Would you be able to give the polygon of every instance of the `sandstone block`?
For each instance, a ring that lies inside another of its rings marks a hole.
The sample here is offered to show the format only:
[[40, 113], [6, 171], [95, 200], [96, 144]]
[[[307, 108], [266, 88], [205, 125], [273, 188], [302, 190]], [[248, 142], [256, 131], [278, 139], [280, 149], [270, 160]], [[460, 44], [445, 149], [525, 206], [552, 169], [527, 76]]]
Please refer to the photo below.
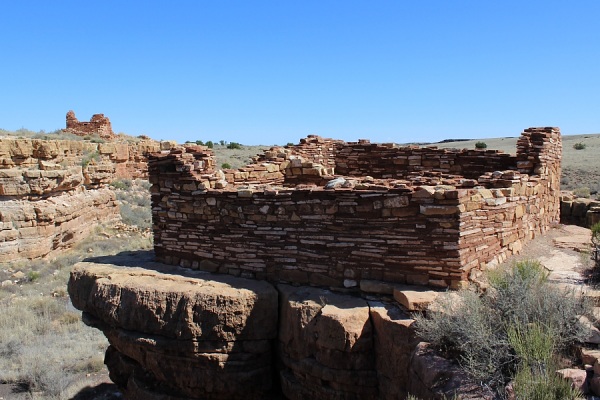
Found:
[[395, 285], [393, 293], [395, 300], [409, 311], [425, 311], [431, 303], [436, 299], [440, 292], [414, 286], [404, 285]]

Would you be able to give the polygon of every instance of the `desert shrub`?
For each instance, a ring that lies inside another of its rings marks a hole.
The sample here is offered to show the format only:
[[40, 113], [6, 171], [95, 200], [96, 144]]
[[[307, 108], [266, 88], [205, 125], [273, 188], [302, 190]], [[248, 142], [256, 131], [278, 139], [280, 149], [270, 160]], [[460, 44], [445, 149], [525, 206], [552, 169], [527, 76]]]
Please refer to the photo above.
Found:
[[227, 146], [228, 149], [242, 149], [242, 145], [240, 143], [234, 142], [230, 142]]
[[127, 190], [131, 189], [133, 183], [131, 179], [120, 179], [115, 181], [110, 184], [112, 187], [116, 189]]
[[576, 150], [582, 150], [586, 148], [588, 146], [584, 143], [582, 142], [578, 142], [574, 144], [573, 147]]
[[224, 140], [220, 140], [219, 143], [221, 146], [226, 146], [227, 144], [228, 143]]
[[213, 147], [214, 149], [214, 143], [211, 141], [207, 141], [205, 144], [207, 147], [212, 149]]
[[223, 163], [221, 166], [222, 169], [231, 169], [231, 165], [228, 163]]
[[136, 184], [142, 188], [149, 191], [152, 185], [148, 180], [143, 180], [141, 179], [136, 181]]
[[[440, 296], [426, 316], [417, 316], [417, 330], [420, 336], [448, 355], [457, 359], [465, 370], [474, 378], [501, 392], [505, 384], [517, 373], [526, 374], [518, 368], [523, 363], [519, 355], [535, 349], [519, 349], [514, 339], [528, 327], [538, 324], [553, 336], [552, 351], [556, 353], [564, 353], [573, 345], [584, 340], [589, 332], [578, 317], [584, 315], [590, 317], [592, 307], [588, 300], [571, 291], [548, 284], [548, 274], [538, 262], [525, 261], [515, 264], [512, 268], [493, 270], [488, 277], [490, 288], [482, 295], [467, 290]], [[531, 346], [530, 341], [524, 340], [525, 346]]]
[[97, 162], [100, 160], [100, 153], [97, 151], [93, 151], [95, 152], [90, 152], [84, 155], [82, 158], [81, 164], [83, 168], [87, 167], [92, 161]]
[[202, 145], [203, 147], [204, 143], [202, 140], [197, 140], [194, 142], [198, 145]]
[[518, 360], [517, 370], [513, 379], [513, 388], [517, 399], [538, 400], [554, 399], [559, 400], [580, 398], [582, 394], [579, 390], [573, 388], [568, 380], [564, 379], [555, 372], [559, 367], [559, 363], [556, 358], [555, 350], [556, 346], [554, 332], [547, 327], [538, 323], [534, 323], [523, 327], [516, 325], [510, 325], [507, 330], [509, 342], [513, 349]]
[[288, 142], [285, 147], [291, 147], [295, 145], [294, 143], [290, 142]]
[[30, 271], [27, 273], [27, 277], [28, 281], [33, 282], [40, 278], [41, 274], [39, 271]]
[[586, 187], [579, 187], [573, 190], [573, 194], [577, 196], [578, 197], [585, 198], [589, 198], [591, 195], [590, 188]]
[[142, 207], [132, 206], [126, 203], [120, 204], [120, 212], [123, 223], [129, 225], [133, 225], [137, 226], [142, 229], [150, 228], [152, 225], [152, 218], [151, 209], [148, 207]]
[[475, 143], [475, 147], [478, 149], [485, 149], [487, 148], [487, 144], [485, 142], [479, 141]]

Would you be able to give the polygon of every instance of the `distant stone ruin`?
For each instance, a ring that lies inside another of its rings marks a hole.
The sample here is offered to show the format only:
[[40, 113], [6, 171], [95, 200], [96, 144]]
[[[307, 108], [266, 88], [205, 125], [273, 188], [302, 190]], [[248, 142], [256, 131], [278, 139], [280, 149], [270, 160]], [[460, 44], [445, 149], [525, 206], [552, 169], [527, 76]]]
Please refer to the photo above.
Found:
[[399, 147], [393, 144], [373, 144], [366, 140], [348, 143], [311, 135], [294, 146], [274, 147], [255, 158], [253, 164], [236, 170], [217, 170], [212, 152], [207, 147], [193, 146], [152, 154], [149, 158], [156, 256], [162, 262], [208, 271], [279, 282], [369, 291], [374, 282], [414, 284], [457, 289], [478, 278], [482, 270], [520, 251], [524, 243], [543, 233], [559, 220], [560, 182], [562, 145], [559, 128], [526, 128], [517, 142], [516, 156], [493, 150], [451, 150], [417, 146]]
[[115, 137], [109, 118], [104, 116], [104, 114], [94, 114], [89, 122], [80, 122], [76, 117], [74, 111], [71, 110], [66, 113], [66, 131], [74, 134], [80, 136], [98, 135], [100, 138], [109, 140]]

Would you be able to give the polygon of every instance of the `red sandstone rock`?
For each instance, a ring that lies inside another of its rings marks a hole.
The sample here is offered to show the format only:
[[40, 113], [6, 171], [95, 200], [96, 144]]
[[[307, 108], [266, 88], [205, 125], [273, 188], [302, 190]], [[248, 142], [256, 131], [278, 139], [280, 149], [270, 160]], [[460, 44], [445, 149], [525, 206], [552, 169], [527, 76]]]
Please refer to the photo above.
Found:
[[[148, 262], [145, 269], [104, 264], [80, 263], [74, 267], [69, 283], [69, 291], [73, 304], [84, 312], [87, 323], [102, 329], [111, 344], [107, 354], [107, 363], [111, 371], [111, 378], [132, 398], [174, 398], [183, 397], [193, 399], [262, 399], [271, 389], [272, 364], [271, 342], [277, 335], [277, 291], [268, 283], [223, 276], [219, 277]], [[121, 266], [140, 262], [140, 258], [123, 258], [112, 261]]]

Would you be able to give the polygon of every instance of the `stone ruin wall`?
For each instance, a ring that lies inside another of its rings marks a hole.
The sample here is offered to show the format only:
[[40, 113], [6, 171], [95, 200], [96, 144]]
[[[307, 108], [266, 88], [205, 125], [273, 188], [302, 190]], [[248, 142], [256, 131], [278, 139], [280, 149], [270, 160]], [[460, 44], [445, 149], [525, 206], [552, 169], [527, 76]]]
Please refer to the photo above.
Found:
[[532, 128], [524, 130], [518, 142], [516, 156], [489, 150], [449, 150], [372, 144], [367, 141], [348, 143], [315, 137], [304, 139], [299, 145], [268, 150], [251, 165], [237, 170], [216, 171], [210, 150], [196, 146], [149, 156], [156, 254], [160, 261], [192, 268], [278, 282], [352, 288], [372, 280], [456, 288], [463, 286], [489, 264], [501, 262], [510, 254], [518, 253], [525, 242], [546, 231], [559, 217], [561, 139], [558, 128]]
[[104, 114], [94, 114], [89, 122], [85, 121], [79, 121], [75, 115], [74, 111], [70, 110], [66, 116], [66, 131], [82, 137], [92, 135], [97, 135], [103, 139], [113, 139], [115, 136], [109, 118], [104, 116]]
[[146, 153], [161, 151], [160, 143], [152, 141], [143, 141], [136, 144], [118, 143], [93, 143], [86, 141], [25, 139], [0, 139], [0, 260], [7, 261], [41, 257], [55, 250], [69, 247], [86, 236], [96, 223], [119, 218], [119, 213], [114, 192], [105, 185], [121, 178], [147, 178]]

